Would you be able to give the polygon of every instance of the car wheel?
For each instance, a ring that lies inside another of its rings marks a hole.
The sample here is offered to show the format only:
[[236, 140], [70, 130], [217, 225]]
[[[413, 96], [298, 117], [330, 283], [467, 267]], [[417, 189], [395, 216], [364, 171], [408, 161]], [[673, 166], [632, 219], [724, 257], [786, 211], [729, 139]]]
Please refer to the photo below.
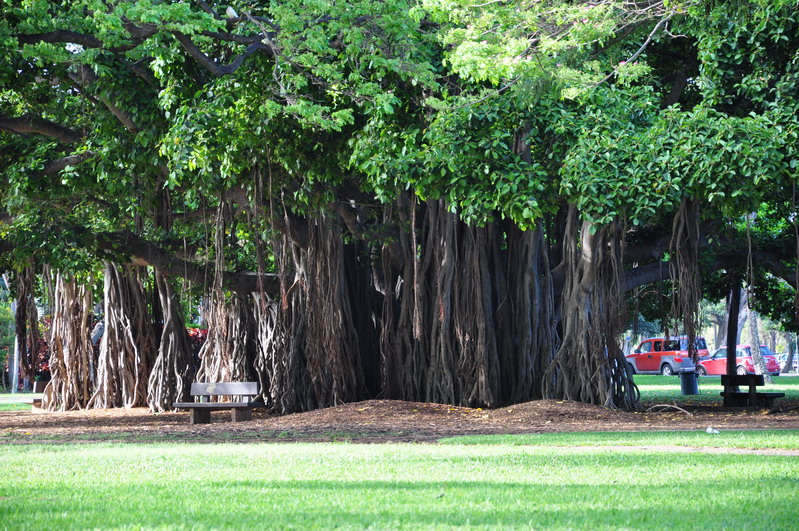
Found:
[[705, 368], [703, 366], [699, 366], [698, 368], [698, 372], [700, 376], [707, 376], [707, 372]]
[[738, 366], [736, 372], [739, 375], [746, 375], [747, 373], [747, 372], [744, 366]]
[[670, 376], [674, 374], [674, 370], [672, 368], [669, 364], [664, 364], [661, 368], [661, 374], [665, 376]]

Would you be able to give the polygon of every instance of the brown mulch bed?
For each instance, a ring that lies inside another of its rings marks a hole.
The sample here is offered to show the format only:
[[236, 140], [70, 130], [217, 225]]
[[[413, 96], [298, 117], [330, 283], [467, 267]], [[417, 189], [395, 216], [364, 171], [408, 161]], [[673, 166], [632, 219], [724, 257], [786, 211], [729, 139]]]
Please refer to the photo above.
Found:
[[491, 410], [390, 400], [371, 400], [303, 413], [280, 416], [271, 414], [264, 410], [255, 410], [253, 421], [232, 424], [226, 411], [213, 413], [211, 425], [190, 425], [187, 412], [152, 414], [143, 408], [76, 411], [68, 412], [0, 412], [0, 442], [11, 443], [56, 442], [156, 442], [161, 441], [210, 442], [284, 442], [307, 441], [397, 442], [433, 442], [441, 438], [459, 435], [599, 431], [682, 430], [703, 430], [710, 426], [722, 430], [759, 429], [799, 429], [799, 405], [786, 400], [775, 410], [731, 409], [709, 406], [686, 407], [682, 410], [669, 407], [637, 412], [616, 411], [577, 402], [542, 400]]

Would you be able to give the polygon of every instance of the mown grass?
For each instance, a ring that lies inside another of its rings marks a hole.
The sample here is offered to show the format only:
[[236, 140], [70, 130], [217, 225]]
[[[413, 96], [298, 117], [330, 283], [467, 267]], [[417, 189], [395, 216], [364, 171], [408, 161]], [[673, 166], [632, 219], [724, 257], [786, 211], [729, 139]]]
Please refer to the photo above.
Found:
[[691, 447], [737, 448], [762, 449], [778, 449], [799, 450], [799, 430], [722, 430], [717, 434], [711, 434], [701, 431], [626, 432], [559, 433], [551, 434], [521, 434], [461, 436], [442, 439], [441, 444], [476, 445], [496, 444], [503, 445], [555, 446], [567, 447], [584, 446], [656, 446], [673, 445]]
[[[184, 445], [178, 444], [17, 445], [0, 447], [0, 523], [11, 529], [118, 528], [208, 529], [213, 528], [355, 528], [402, 529], [468, 527], [569, 528], [734, 528], [787, 529], [796, 525], [795, 508], [788, 503], [773, 503], [799, 489], [799, 459], [793, 457], [746, 455], [717, 455], [651, 452], [584, 451], [548, 446], [501, 445], [313, 444]], [[581, 434], [584, 444], [599, 443], [592, 435]]]
[[19, 403], [0, 403], [0, 411], [31, 411], [33, 407], [29, 404]]
[[[719, 395], [722, 390], [720, 376], [703, 376], [698, 379], [699, 395], [682, 395], [679, 376], [645, 375], [635, 375], [634, 380], [641, 393], [641, 401], [645, 403], [673, 403], [691, 405], [722, 405], [724, 399]], [[787, 395], [783, 398], [778, 400], [799, 400], [799, 377], [773, 377], [773, 383], [762, 387], [767, 392], [783, 392]]]

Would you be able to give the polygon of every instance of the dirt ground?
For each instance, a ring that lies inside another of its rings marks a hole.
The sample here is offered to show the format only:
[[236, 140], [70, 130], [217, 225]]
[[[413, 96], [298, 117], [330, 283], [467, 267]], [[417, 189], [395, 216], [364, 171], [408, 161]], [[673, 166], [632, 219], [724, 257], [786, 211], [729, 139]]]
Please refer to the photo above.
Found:
[[57, 412], [0, 412], [0, 442], [22, 444], [36, 442], [143, 442], [174, 441], [197, 442], [284, 442], [307, 441], [398, 442], [433, 442], [443, 437], [481, 434], [653, 430], [704, 430], [709, 426], [719, 430], [762, 429], [799, 429], [799, 403], [784, 401], [772, 410], [745, 409], [741, 408], [727, 409], [711, 406], [678, 408], [645, 406], [641, 412], [616, 411], [577, 402], [542, 400], [491, 410], [389, 400], [371, 400], [303, 413], [280, 416], [256, 409], [252, 421], [232, 423], [228, 411], [213, 412], [211, 424], [190, 425], [188, 412], [153, 414], [143, 408]]

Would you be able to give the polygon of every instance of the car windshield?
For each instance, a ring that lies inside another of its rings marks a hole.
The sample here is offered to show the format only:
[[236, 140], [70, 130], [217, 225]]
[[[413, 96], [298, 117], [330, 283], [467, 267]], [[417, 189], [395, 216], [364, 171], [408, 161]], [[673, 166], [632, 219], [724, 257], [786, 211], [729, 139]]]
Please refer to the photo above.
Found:
[[[760, 354], [763, 356], [772, 356], [775, 354], [774, 353], [770, 351], [768, 347], [766, 345], [762, 345], [760, 348]], [[747, 347], [743, 350], [746, 356], [751, 356], [752, 354], [752, 347]]]
[[[707, 346], [706, 342], [704, 338], [699, 337], [695, 339], [696, 350], [706, 350]], [[688, 350], [688, 342], [686, 338], [680, 339], [680, 350]]]

